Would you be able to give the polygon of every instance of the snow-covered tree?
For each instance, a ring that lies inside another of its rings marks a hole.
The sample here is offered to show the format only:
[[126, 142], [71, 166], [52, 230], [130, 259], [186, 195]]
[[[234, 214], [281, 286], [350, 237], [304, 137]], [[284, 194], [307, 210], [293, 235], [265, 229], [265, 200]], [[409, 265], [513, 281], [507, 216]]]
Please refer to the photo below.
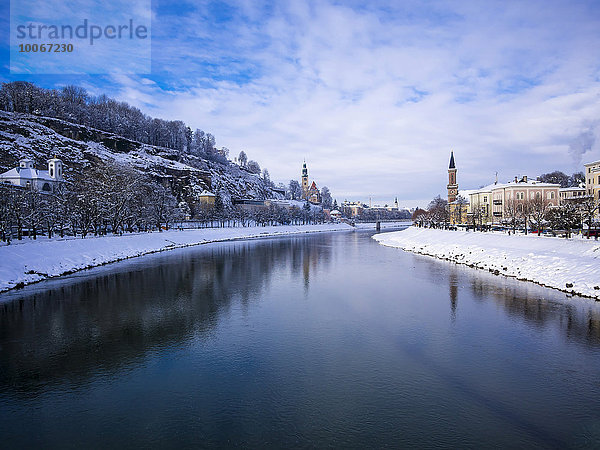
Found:
[[242, 150], [243, 151], [240, 151], [238, 158], [239, 163], [241, 167], [246, 167], [248, 160], [246, 153]]
[[261, 169], [259, 164], [255, 161], [254, 160], [250, 160], [247, 164], [247, 169], [252, 173], [256, 174], [260, 174], [261, 173]]
[[327, 209], [331, 209], [332, 205], [332, 199], [330, 191], [328, 187], [327, 186], [323, 186], [321, 190], [321, 196], [322, 204], [323, 208]]
[[298, 181], [293, 179], [289, 181], [289, 193], [292, 200], [299, 200], [302, 196], [302, 190]]

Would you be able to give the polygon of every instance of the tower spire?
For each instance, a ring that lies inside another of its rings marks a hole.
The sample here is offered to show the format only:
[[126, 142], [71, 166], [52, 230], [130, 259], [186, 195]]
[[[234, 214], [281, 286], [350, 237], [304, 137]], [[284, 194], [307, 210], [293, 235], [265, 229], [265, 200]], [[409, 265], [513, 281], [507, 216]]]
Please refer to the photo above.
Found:
[[455, 201], [458, 194], [458, 187], [456, 175], [457, 171], [454, 158], [453, 151], [451, 151], [450, 161], [448, 171], [449, 182], [447, 186], [448, 194], [448, 202], [451, 203]]

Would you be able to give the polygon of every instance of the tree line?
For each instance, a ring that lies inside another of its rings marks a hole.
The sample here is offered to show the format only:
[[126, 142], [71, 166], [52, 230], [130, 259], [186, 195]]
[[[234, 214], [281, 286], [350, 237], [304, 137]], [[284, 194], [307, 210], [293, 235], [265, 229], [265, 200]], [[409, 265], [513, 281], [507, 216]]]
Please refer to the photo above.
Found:
[[124, 166], [107, 164], [88, 168], [84, 174], [77, 175], [57, 188], [54, 193], [43, 193], [33, 189], [27, 189], [5, 184], [0, 185], [0, 241], [10, 243], [14, 239], [20, 240], [26, 235], [34, 239], [41, 235], [52, 237], [56, 235], [63, 237], [67, 235], [84, 237], [111, 234], [119, 235], [134, 232], [161, 231], [171, 228], [193, 225], [201, 227], [291, 224], [303, 224], [324, 223], [325, 217], [322, 210], [313, 210], [307, 202], [303, 208], [286, 208], [275, 206], [248, 211], [241, 206], [226, 206], [217, 191], [214, 206], [199, 202], [193, 203], [191, 208], [185, 201], [178, 202], [169, 187], [151, 179], [146, 175]]
[[194, 131], [181, 120], [170, 121], [151, 117], [145, 114], [139, 109], [126, 103], [115, 100], [104, 95], [92, 96], [83, 88], [72, 85], [65, 86], [60, 89], [49, 89], [41, 88], [32, 83], [21, 81], [2, 83], [0, 90], [0, 110], [19, 113], [25, 113], [60, 119], [73, 123], [94, 128], [146, 144], [168, 148], [216, 162], [227, 163], [229, 151], [226, 147], [217, 148], [215, 136], [198, 129]]

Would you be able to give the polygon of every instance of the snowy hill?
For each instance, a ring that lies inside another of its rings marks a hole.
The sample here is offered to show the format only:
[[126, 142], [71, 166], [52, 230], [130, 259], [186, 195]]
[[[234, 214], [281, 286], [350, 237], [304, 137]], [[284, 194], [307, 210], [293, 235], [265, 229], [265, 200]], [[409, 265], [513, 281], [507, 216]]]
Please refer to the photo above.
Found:
[[170, 186], [174, 194], [181, 200], [186, 200], [205, 189], [220, 192], [225, 203], [229, 203], [231, 198], [252, 198], [256, 199], [277, 198], [267, 183], [258, 176], [242, 169], [233, 163], [226, 165], [183, 154], [176, 150], [144, 144], [107, 132], [58, 119], [19, 113], [11, 113], [0, 111], [0, 171], [3, 172], [15, 166], [20, 158], [27, 157], [34, 159], [37, 168], [45, 168], [47, 159], [56, 156], [65, 162], [65, 176], [68, 180], [76, 171], [84, 170], [94, 165], [112, 162], [131, 167], [150, 176], [155, 180]]

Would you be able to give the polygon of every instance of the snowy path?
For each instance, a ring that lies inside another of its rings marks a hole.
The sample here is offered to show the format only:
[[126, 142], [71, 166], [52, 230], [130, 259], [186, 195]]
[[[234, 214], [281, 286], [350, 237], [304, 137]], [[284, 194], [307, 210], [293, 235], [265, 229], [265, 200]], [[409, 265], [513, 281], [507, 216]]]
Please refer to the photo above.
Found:
[[378, 234], [373, 236], [380, 244], [455, 262], [490, 271], [495, 274], [515, 277], [521, 280], [531, 281], [567, 292], [600, 299], [600, 241], [577, 238], [567, 239], [531, 235], [527, 236], [458, 231], [449, 231], [411, 227], [402, 231]]
[[85, 239], [75, 238], [49, 240], [42, 238], [38, 240], [15, 241], [9, 246], [0, 246], [0, 292], [19, 286], [93, 267], [129, 258], [171, 249], [227, 240], [331, 231], [341, 231], [354, 230], [351, 226], [344, 224], [325, 224], [320, 225], [255, 227], [247, 228], [216, 228], [177, 231], [173, 230], [163, 232], [143, 233], [120, 236], [89, 237]]

